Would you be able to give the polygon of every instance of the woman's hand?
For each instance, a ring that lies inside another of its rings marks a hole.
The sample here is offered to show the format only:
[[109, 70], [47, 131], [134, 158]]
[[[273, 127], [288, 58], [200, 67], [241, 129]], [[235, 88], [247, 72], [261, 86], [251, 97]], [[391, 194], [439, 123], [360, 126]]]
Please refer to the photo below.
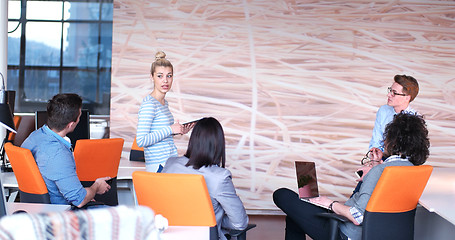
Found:
[[309, 200], [310, 202], [317, 203], [324, 206], [329, 207], [329, 206], [333, 201], [328, 198], [324, 196], [319, 196], [321, 197], [310, 198]]
[[177, 122], [171, 125], [172, 133], [175, 134], [182, 134], [184, 130], [183, 131], [183, 127], [179, 122], [178, 120]]
[[186, 134], [187, 133], [194, 127], [197, 122], [193, 122], [185, 124], [181, 125], [183, 126], [182, 130], [182, 134]]

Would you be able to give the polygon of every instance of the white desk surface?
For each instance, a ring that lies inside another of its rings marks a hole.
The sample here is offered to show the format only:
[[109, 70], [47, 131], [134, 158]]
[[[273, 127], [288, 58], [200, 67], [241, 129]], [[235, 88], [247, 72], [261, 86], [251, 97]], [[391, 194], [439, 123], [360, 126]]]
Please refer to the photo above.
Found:
[[6, 203], [7, 211], [8, 216], [12, 214], [16, 211], [23, 210], [27, 212], [28, 213], [39, 213], [48, 212], [63, 211], [70, 210], [70, 205], [45, 204], [29, 203], [8, 202]]
[[435, 167], [431, 175], [424, 191], [419, 201], [419, 203], [429, 211], [436, 213], [453, 224], [455, 224], [455, 168], [439, 168]]
[[121, 157], [119, 167], [119, 169], [124, 168], [136, 168], [145, 170], [145, 162], [135, 161], [131, 161], [127, 158], [123, 157]]
[[164, 240], [179, 240], [183, 239], [190, 240], [209, 240], [210, 238], [210, 234], [209, 227], [199, 226], [169, 226], [169, 228], [164, 231], [165, 232], [161, 234], [161, 239]]
[[146, 170], [145, 166], [145, 162], [131, 161], [130, 160], [122, 157], [120, 161], [117, 177], [117, 180], [131, 180], [132, 178], [132, 173], [135, 171], [144, 171]]
[[1, 181], [4, 188], [18, 188], [18, 184], [16, 178], [14, 174], [14, 172], [1, 172]]

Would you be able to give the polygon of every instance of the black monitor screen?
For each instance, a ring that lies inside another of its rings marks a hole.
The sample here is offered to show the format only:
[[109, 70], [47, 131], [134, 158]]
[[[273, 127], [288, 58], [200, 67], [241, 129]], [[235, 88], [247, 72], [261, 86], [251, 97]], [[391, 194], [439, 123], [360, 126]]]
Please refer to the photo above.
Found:
[[[89, 139], [90, 137], [90, 115], [88, 111], [89, 110], [82, 110], [82, 115], [81, 113], [80, 121], [76, 127], [74, 131], [66, 135], [71, 139], [72, 146], [74, 150], [76, 142], [79, 139]], [[35, 129], [37, 129], [41, 127], [45, 124], [47, 123], [47, 112], [45, 111], [37, 111], [35, 114]]]

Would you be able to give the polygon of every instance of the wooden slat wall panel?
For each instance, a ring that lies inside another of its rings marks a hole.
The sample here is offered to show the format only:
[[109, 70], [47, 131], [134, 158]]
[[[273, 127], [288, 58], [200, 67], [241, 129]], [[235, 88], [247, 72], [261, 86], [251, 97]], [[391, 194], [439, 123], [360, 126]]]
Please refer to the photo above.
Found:
[[[174, 65], [175, 79], [172, 91], [167, 96], [174, 117], [182, 122], [206, 116], [216, 117], [223, 124], [227, 142], [227, 166], [233, 174], [236, 187], [247, 208], [253, 210], [276, 210], [271, 198], [272, 191], [283, 186], [297, 189], [293, 162], [297, 160], [316, 161], [321, 192], [343, 201], [349, 196], [355, 183], [354, 172], [367, 149], [378, 107], [386, 102], [386, 88], [392, 84], [394, 74], [409, 74], [419, 80], [421, 91], [412, 106], [426, 116], [432, 144], [429, 163], [435, 166], [454, 167], [455, 145], [455, 79], [454, 75], [455, 57], [455, 1], [322, 1], [198, 1], [187, 0], [159, 1], [114, 0], [113, 62], [111, 116], [111, 136], [125, 138], [127, 152], [135, 134], [138, 110], [142, 99], [152, 88], [148, 70], [157, 50], [163, 50]], [[184, 153], [189, 136], [175, 137], [180, 154]]]

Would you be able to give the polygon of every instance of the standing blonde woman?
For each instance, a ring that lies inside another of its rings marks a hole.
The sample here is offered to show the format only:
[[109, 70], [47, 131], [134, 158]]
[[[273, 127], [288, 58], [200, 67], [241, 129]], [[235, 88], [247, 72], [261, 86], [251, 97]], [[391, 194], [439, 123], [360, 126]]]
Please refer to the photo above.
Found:
[[173, 134], [184, 134], [190, 130], [181, 125], [178, 121], [174, 124], [174, 118], [168, 107], [168, 103], [165, 99], [165, 95], [171, 89], [173, 81], [173, 65], [165, 58], [166, 54], [160, 50], [155, 56], [155, 60], [152, 64], [150, 77], [154, 85], [153, 91], [143, 99], [138, 115], [138, 123], [136, 136], [136, 140], [139, 147], [144, 147], [144, 151], [146, 170], [150, 172], [157, 172], [160, 167], [165, 165], [167, 159], [170, 157], [178, 156], [177, 150], [173, 138]]

